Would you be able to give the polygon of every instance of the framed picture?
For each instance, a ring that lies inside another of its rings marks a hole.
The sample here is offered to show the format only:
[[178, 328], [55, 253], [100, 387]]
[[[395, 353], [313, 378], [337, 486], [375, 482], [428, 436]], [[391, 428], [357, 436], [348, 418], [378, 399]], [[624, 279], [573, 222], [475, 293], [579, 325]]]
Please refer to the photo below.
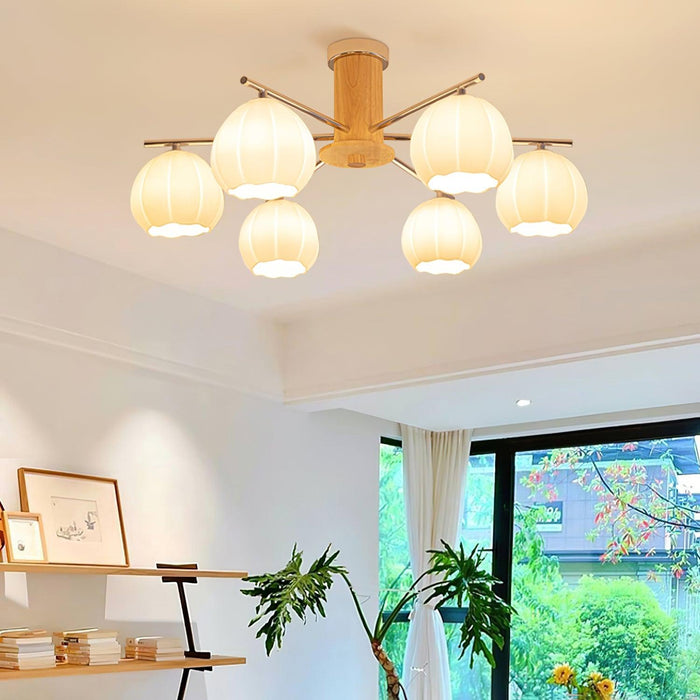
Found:
[[5, 538], [7, 562], [12, 563], [47, 563], [45, 539], [41, 515], [37, 513], [15, 512], [3, 511], [0, 515], [2, 528]]
[[129, 559], [117, 481], [113, 479], [69, 473], [25, 468], [20, 468], [18, 472], [21, 506], [22, 510], [41, 514], [44, 526], [47, 558], [49, 563], [115, 566], [129, 566]]

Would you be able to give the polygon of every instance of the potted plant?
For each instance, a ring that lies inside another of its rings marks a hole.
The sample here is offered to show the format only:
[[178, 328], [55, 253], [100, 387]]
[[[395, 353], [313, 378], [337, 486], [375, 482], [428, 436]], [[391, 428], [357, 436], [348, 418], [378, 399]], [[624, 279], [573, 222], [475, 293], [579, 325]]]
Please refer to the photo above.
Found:
[[565, 688], [569, 693], [570, 697], [579, 700], [612, 700], [615, 690], [615, 685], [614, 681], [597, 672], [591, 672], [579, 683], [577, 672], [567, 664], [562, 664], [555, 668], [548, 682]]
[[375, 658], [382, 668], [386, 677], [388, 699], [408, 698], [393, 663], [381, 645], [400, 612], [419, 598], [437, 609], [448, 603], [466, 610], [460, 633], [460, 659], [470, 650], [470, 663], [473, 667], [475, 655], [483, 655], [491, 666], [496, 665], [491, 646], [503, 647], [505, 634], [514, 610], [493, 591], [496, 579], [483, 569], [485, 553], [477, 546], [468, 554], [462, 545], [454, 549], [442, 541], [442, 548], [430, 551], [430, 566], [411, 586], [391, 610], [386, 610], [387, 598], [382, 601], [374, 624], [370, 626], [351, 583], [347, 569], [338, 563], [339, 551], [331, 552], [331, 546], [303, 572], [303, 553], [294, 547], [291, 558], [284, 568], [276, 572], [249, 577], [244, 580], [253, 586], [241, 592], [257, 599], [256, 613], [249, 626], [260, 624], [256, 637], [264, 639], [266, 652], [269, 656], [276, 645], [280, 649], [287, 626], [295, 616], [305, 623], [308, 613], [325, 617], [327, 594], [336, 579], [342, 580], [347, 587]]

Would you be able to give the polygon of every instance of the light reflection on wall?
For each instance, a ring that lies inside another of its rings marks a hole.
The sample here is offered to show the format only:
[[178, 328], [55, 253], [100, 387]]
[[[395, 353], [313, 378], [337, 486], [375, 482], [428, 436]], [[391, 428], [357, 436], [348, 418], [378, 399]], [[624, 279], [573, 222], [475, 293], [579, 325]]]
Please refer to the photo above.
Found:
[[[132, 565], [152, 566], [157, 562], [186, 563], [211, 561], [212, 535], [197, 526], [197, 522], [208, 523], [212, 518], [211, 508], [216, 498], [216, 481], [211, 476], [213, 466], [197, 446], [192, 427], [185, 428], [177, 418], [162, 410], [138, 408], [123, 414], [95, 446], [90, 461], [100, 466], [101, 473], [115, 475], [118, 479]], [[149, 608], [135, 607], [133, 602], [143, 598], [143, 590], [163, 585], [159, 582], [122, 578], [109, 578], [107, 588], [107, 616], [115, 619], [170, 620], [177, 611], [175, 592], [169, 590], [161, 596], [149, 596]]]

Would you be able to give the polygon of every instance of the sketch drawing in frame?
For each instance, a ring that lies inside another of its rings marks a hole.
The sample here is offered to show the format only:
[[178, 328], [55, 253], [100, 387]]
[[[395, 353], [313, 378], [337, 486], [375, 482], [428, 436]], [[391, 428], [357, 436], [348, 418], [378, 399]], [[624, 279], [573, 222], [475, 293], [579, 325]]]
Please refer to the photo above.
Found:
[[127, 567], [129, 563], [128, 552], [117, 481], [113, 479], [72, 473], [25, 468], [19, 468], [18, 475], [22, 510], [40, 513], [43, 519], [48, 562], [58, 564], [69, 564], [119, 566]]
[[4, 535], [7, 563], [47, 563], [46, 545], [41, 515], [37, 513], [11, 512], [3, 511], [0, 515], [0, 527]]

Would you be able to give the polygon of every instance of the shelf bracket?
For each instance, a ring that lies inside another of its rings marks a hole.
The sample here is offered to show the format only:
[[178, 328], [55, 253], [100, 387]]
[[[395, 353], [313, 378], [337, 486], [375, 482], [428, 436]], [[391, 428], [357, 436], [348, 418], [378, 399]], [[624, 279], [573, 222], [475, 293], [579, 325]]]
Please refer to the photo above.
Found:
[[[211, 658], [211, 652], [197, 651], [195, 643], [185, 588], [185, 584], [198, 584], [196, 576], [189, 577], [173, 576], [162, 576], [162, 583], [175, 583], [177, 586], [187, 641], [187, 649], [184, 657], [206, 660]], [[197, 671], [204, 672], [214, 670], [211, 666], [204, 665], [200, 667], [183, 669], [177, 700], [184, 700], [186, 694], [190, 671]], [[189, 564], [179, 565], [156, 563], [156, 569], [183, 569], [197, 571], [198, 564]]]

